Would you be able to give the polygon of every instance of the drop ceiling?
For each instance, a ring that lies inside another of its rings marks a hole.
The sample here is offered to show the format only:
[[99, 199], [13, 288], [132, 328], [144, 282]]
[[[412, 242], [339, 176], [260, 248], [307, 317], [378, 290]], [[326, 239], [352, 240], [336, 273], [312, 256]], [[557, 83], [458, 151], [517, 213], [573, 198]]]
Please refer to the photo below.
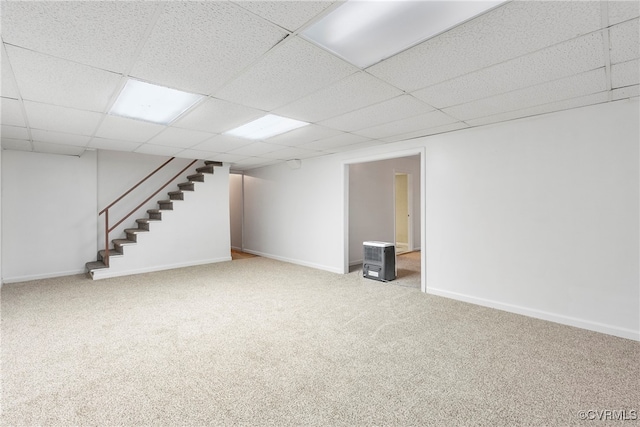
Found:
[[[80, 156], [87, 149], [116, 150], [164, 156], [217, 160], [229, 163], [234, 170], [246, 170], [295, 158], [304, 159], [557, 111], [638, 96], [640, 79], [640, 1], [512, 1], [363, 70], [303, 39], [299, 33], [339, 6], [341, 2], [321, 1], [98, 2], [92, 1], [2, 1], [2, 149]], [[203, 100], [168, 126], [154, 124], [106, 114], [129, 77], [206, 96]], [[269, 113], [309, 122], [308, 126], [258, 142], [231, 137], [222, 133]]]

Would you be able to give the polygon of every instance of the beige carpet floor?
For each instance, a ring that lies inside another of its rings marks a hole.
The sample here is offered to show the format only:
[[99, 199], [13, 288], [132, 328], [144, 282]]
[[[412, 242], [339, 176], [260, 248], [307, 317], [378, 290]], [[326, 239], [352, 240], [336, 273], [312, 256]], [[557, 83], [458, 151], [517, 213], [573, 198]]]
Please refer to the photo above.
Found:
[[1, 296], [2, 425], [9, 426], [365, 426], [494, 426], [635, 425], [634, 421], [599, 421], [609, 413], [632, 419], [640, 408], [640, 343], [424, 294], [414, 287], [363, 279], [357, 270], [345, 276], [257, 257], [215, 264], [99, 281], [73, 276], [3, 286]]

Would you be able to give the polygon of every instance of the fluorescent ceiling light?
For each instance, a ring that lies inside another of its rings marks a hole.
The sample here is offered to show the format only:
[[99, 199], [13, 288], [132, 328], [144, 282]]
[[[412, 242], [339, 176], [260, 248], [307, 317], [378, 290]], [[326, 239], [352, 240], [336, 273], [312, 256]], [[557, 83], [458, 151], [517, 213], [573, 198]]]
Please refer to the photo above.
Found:
[[227, 134], [243, 138], [259, 140], [268, 138], [298, 128], [308, 125], [309, 123], [282, 117], [276, 115], [268, 114], [263, 117], [231, 130], [224, 133]]
[[148, 121], [166, 125], [170, 123], [200, 100], [203, 96], [142, 82], [140, 81], [129, 79], [110, 110], [110, 114]]
[[392, 0], [350, 0], [345, 3], [302, 32], [302, 36], [361, 68], [366, 68], [473, 18], [505, 2], [505, 0], [495, 1], [484, 1], [426, 0], [414, 1]]

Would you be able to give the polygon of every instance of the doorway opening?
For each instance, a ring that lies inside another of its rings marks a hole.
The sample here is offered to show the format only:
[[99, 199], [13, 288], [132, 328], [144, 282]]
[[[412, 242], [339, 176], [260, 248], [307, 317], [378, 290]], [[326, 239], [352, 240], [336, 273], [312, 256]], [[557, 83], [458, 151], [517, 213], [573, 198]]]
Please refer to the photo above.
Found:
[[244, 251], [244, 173], [229, 172], [229, 198], [230, 220], [230, 235], [231, 259], [236, 260], [256, 257], [256, 255]]
[[395, 241], [396, 251], [397, 255], [413, 251], [413, 244], [412, 240], [413, 234], [412, 195], [412, 175], [408, 173], [395, 172], [394, 198], [395, 208], [394, 214], [395, 218]]
[[[425, 239], [425, 204], [423, 188], [425, 177], [425, 150], [423, 146], [415, 149], [343, 161], [344, 209], [344, 273], [352, 273], [362, 269], [363, 253], [363, 241], [379, 241], [400, 244], [396, 251], [400, 255], [396, 257], [398, 278], [391, 283], [401, 286], [415, 287], [426, 293], [426, 257], [424, 245]], [[396, 213], [396, 205], [402, 205], [401, 211]], [[399, 189], [396, 191], [396, 178], [398, 174]], [[403, 219], [404, 225], [395, 224]], [[408, 267], [404, 268], [403, 263], [408, 263]], [[396, 203], [396, 194], [400, 200]]]

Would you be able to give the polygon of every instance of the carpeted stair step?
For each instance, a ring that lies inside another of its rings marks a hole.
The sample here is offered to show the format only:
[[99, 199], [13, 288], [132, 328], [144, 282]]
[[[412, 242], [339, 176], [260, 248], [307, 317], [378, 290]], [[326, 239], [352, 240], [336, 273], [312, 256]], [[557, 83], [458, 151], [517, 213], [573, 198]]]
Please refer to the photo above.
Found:
[[125, 229], [124, 231], [128, 240], [131, 240], [137, 242], [137, 235], [141, 233], [145, 233], [150, 231], [147, 229], [140, 228], [137, 228], [133, 229]]
[[205, 173], [212, 174], [214, 173], [214, 169], [213, 165], [207, 165], [209, 166], [205, 166], [199, 167], [195, 170], [199, 173]]
[[91, 262], [86, 262], [85, 266], [88, 272], [99, 269], [103, 269], [107, 267], [105, 263], [101, 261], [93, 261]]
[[162, 218], [162, 211], [159, 209], [148, 209], [147, 212], [149, 216], [150, 219], [161, 220]]
[[217, 161], [213, 161], [208, 160], [204, 161], [204, 164], [208, 166], [208, 165], [217, 166], [223, 166], [223, 162]]
[[204, 182], [204, 175], [201, 173], [197, 173], [197, 174], [190, 175], [186, 178], [190, 181], [197, 182]]
[[181, 191], [172, 191], [168, 193], [170, 200], [184, 200], [184, 193]]
[[124, 250], [123, 248], [124, 246], [135, 245], [136, 243], [137, 242], [126, 239], [113, 239], [112, 242], [116, 251], [121, 253], [124, 254]]
[[173, 202], [170, 200], [160, 200], [161, 201], [158, 201], [160, 211], [161, 210], [173, 210]]
[[195, 191], [195, 186], [194, 182], [186, 182], [182, 183], [179, 183], [178, 186], [179, 187], [181, 191]]
[[[110, 258], [121, 257], [123, 256], [123, 253], [118, 251], [114, 248], [110, 248], [109, 251], [109, 256]], [[101, 262], [105, 262], [104, 261], [106, 255], [106, 251], [101, 249], [98, 253], [97, 261]]]
[[157, 219], [147, 218], [139, 218], [141, 219], [136, 219], [136, 223], [138, 224], [138, 229], [149, 231], [150, 223], [156, 222], [160, 222], [162, 220]]

